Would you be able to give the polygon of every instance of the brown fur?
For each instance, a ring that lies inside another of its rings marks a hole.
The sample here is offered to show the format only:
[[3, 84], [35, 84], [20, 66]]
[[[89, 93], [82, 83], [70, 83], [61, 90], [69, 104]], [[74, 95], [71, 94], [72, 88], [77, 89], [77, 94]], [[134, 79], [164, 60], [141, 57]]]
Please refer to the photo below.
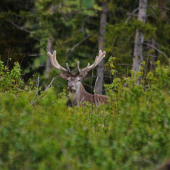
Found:
[[79, 91], [78, 91], [74, 94], [74, 98], [75, 99], [71, 100], [73, 106], [77, 106], [81, 103], [86, 102], [90, 102], [88, 103], [95, 104], [97, 106], [101, 105], [102, 103], [107, 104], [108, 102], [108, 97], [104, 95], [95, 94], [93, 95], [85, 91], [85, 90], [82, 84], [81, 83]]

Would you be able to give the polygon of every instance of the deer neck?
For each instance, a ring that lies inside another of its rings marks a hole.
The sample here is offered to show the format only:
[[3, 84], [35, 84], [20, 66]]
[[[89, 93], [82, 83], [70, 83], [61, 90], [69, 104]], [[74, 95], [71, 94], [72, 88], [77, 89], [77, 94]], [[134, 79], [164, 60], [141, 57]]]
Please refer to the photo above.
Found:
[[80, 83], [82, 82], [79, 82], [77, 83], [76, 92], [73, 92], [69, 91], [69, 97], [71, 101], [73, 106], [75, 106], [79, 105], [79, 102], [80, 104], [83, 99], [83, 94], [85, 91], [85, 90], [82, 84]]

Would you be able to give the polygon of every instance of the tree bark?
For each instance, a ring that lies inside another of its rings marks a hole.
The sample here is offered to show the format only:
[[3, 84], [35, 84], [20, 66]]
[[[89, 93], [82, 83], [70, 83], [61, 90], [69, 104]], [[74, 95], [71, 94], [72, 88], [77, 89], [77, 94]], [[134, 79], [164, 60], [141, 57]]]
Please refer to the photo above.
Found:
[[[143, 42], [143, 33], [141, 31], [137, 30], [136, 31], [135, 44], [134, 51], [134, 55], [132, 69], [133, 70], [137, 72], [141, 71], [140, 70], [141, 64], [143, 60], [142, 52]], [[147, 0], [139, 0], [139, 5], [138, 20], [139, 20], [145, 23], [146, 17], [147, 4]]]
[[[49, 73], [52, 67], [51, 62], [49, 57], [47, 57], [46, 62], [46, 77], [47, 79], [49, 77], [48, 73]], [[47, 47], [47, 51], [50, 52], [52, 52], [52, 40], [50, 39], [48, 39]]]
[[[46, 62], [46, 78], [50, 77], [49, 76], [48, 73], [49, 73], [52, 67], [51, 62], [49, 57], [47, 57]], [[48, 52], [52, 52], [53, 48], [52, 50], [52, 42], [53, 42], [51, 38], [49, 38], [48, 41], [47, 46], [47, 50]], [[53, 14], [55, 10], [55, 6], [52, 4], [50, 8], [50, 13]]]
[[[105, 43], [104, 35], [106, 32], [105, 30], [107, 18], [107, 13], [108, 7], [107, 2], [102, 2], [102, 11], [100, 21], [100, 25], [99, 40], [99, 50], [102, 50], [103, 52], [104, 46], [104, 41]], [[98, 65], [97, 70], [97, 74], [98, 80], [96, 85], [96, 89], [95, 90], [96, 94], [102, 94], [103, 89], [103, 85], [104, 81], [103, 79], [104, 75], [103, 77], [104, 73], [104, 58]]]

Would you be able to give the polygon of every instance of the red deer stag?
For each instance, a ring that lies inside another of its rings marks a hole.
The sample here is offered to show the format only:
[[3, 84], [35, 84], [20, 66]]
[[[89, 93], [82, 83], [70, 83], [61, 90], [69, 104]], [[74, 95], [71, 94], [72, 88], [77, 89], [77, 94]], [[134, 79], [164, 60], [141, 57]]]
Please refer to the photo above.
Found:
[[100, 55], [96, 57], [95, 62], [91, 65], [88, 63], [87, 67], [81, 70], [80, 71], [79, 65], [79, 61], [77, 64], [77, 73], [75, 74], [73, 74], [70, 70], [68, 63], [66, 63], [66, 65], [67, 69], [64, 68], [60, 66], [56, 59], [56, 51], [52, 52], [54, 53], [52, 54], [49, 52], [47, 53], [51, 60], [52, 65], [57, 69], [64, 73], [65, 74], [60, 73], [60, 75], [62, 78], [67, 80], [68, 82], [69, 97], [72, 103], [72, 106], [79, 106], [79, 104], [86, 101], [92, 104], [99, 105], [102, 103], [107, 103], [108, 99], [108, 97], [103, 95], [95, 94], [93, 95], [85, 91], [85, 90], [81, 82], [86, 76], [88, 72], [99, 64], [101, 60], [105, 57], [106, 52], [102, 52], [100, 49], [99, 54]]

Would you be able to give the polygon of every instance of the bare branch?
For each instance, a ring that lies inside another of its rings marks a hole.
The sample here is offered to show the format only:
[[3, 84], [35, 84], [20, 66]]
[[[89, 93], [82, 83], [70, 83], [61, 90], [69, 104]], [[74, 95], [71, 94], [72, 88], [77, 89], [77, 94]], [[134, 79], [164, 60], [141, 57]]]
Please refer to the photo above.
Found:
[[[155, 41], [154, 40], [154, 44], [156, 44], [158, 46], [162, 46], [162, 45], [158, 43]], [[143, 41], [152, 42], [152, 40], [151, 40], [145, 40]]]
[[96, 97], [96, 88], [98, 80], [98, 76], [96, 79], [94, 90], [94, 94], [95, 106], [99, 106], [98, 105]]
[[37, 93], [36, 91], [35, 96], [38, 94], [39, 86], [39, 76], [37, 79]]
[[84, 98], [85, 97], [83, 97], [80, 102], [81, 104], [83, 102]]
[[39, 66], [28, 66], [31, 67], [45, 67], [47, 65], [41, 65]]
[[127, 21], [131, 18], [132, 14], [133, 16], [134, 14], [138, 9], [139, 11], [139, 7], [136, 9], [135, 9], [127, 19], [126, 22], [129, 22]]
[[83, 79], [83, 81], [87, 79], [94, 78], [96, 78], [96, 76], [89, 76], [91, 77], [87, 77]]
[[87, 84], [83, 83], [82, 84], [89, 87], [93, 89], [93, 87]]
[[146, 55], [144, 56], [156, 57], [158, 56], [152, 55]]
[[131, 66], [133, 65], [127, 64], [118, 64], [116, 65], [122, 65]]
[[155, 13], [150, 9], [149, 9], [156, 18], [158, 19]]
[[[98, 76], [92, 76], [84, 78], [82, 82], [88, 79], [92, 78], [96, 78]], [[103, 77], [112, 78], [109, 76], [105, 76]]]
[[138, 14], [135, 14], [127, 13], [127, 15], [134, 16], [138, 16]]
[[168, 56], [161, 51], [155, 47], [151, 45], [144, 43], [142, 44], [149, 46], [153, 48], [159, 52], [167, 58], [167, 60], [169, 60]]
[[82, 25], [82, 32], [84, 33], [85, 21], [90, 17], [92, 17], [90, 15], [88, 16], [83, 20]]
[[170, 8], [162, 7], [158, 6], [160, 7], [156, 6], [153, 6], [151, 5], [148, 7], [154, 8], [152, 9], [157, 8], [159, 8], [167, 10], [170, 10]]
[[29, 33], [34, 33], [32, 32], [31, 32], [22, 28], [18, 26], [12, 22], [9, 22], [16, 27], [21, 30]]
[[94, 35], [95, 35], [97, 34], [94, 34], [90, 35], [86, 37], [74, 46], [70, 49], [66, 51], [72, 51], [79, 45], [87, 39], [93, 36]]
[[[48, 90], [55, 79], [57, 77], [54, 77], [48, 86], [45, 90], [44, 93]], [[33, 102], [33, 99], [31, 102], [32, 105], [35, 104], [36, 101], [42, 97], [44, 96], [42, 95], [40, 96]]]
[[27, 56], [37, 56], [46, 55], [44, 54], [31, 54], [29, 55]]
[[55, 79], [57, 77], [54, 77], [48, 86], [45, 90], [44, 92], [46, 92], [49, 88]]

